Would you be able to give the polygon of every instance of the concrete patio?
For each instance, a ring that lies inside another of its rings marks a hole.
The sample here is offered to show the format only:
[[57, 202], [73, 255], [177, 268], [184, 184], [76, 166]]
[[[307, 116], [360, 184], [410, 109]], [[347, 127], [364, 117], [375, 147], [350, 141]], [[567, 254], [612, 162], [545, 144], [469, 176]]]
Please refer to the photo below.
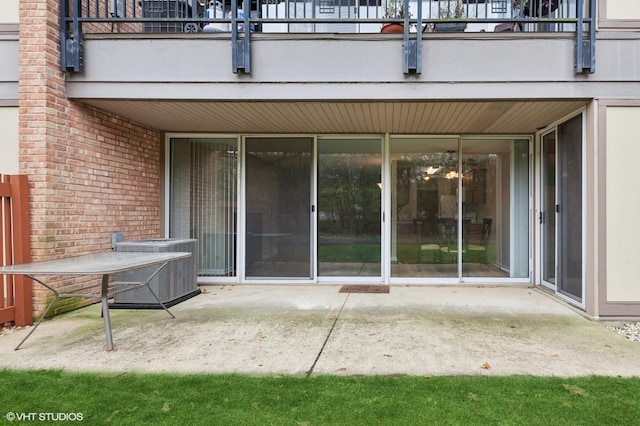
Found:
[[171, 308], [175, 320], [161, 310], [110, 310], [116, 351], [106, 352], [104, 328], [98, 304], [45, 321], [17, 352], [13, 349], [27, 333], [27, 329], [3, 330], [0, 334], [0, 368], [25, 369], [57, 368], [72, 371], [278, 374], [303, 375], [439, 375], [640, 376], [640, 343], [630, 341], [544, 292], [527, 286], [391, 286], [389, 294], [339, 293], [341, 286], [327, 285], [232, 285], [203, 287], [204, 293]]

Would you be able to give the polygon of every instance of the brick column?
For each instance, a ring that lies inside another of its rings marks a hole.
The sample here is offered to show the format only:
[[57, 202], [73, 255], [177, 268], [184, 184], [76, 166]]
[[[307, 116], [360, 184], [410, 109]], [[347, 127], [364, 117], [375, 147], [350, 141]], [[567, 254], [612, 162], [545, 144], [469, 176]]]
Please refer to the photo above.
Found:
[[[147, 128], [110, 113], [67, 99], [65, 91], [65, 75], [60, 69], [60, 49], [59, 0], [20, 0], [19, 83], [19, 118], [20, 172], [29, 176], [30, 193], [32, 258], [38, 260], [111, 250], [111, 233], [123, 232], [127, 240], [160, 237], [160, 132]], [[36, 285], [34, 289], [34, 310], [40, 313], [49, 294]], [[84, 285], [82, 279], [57, 282], [60, 287]], [[78, 305], [57, 307], [58, 313]]]

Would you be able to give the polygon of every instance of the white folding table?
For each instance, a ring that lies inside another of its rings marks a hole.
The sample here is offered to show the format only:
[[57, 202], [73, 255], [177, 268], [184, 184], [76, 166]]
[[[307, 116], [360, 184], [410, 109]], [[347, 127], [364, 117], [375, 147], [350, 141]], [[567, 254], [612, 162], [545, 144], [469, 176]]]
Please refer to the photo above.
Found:
[[[15, 349], [17, 351], [37, 328], [46, 316], [49, 310], [59, 298], [79, 297], [88, 298], [94, 298], [98, 295], [86, 293], [89, 288], [101, 287], [100, 295], [108, 351], [114, 349], [109, 313], [109, 297], [119, 293], [135, 289], [142, 286], [146, 286], [159, 304], [174, 319], [175, 317], [160, 300], [157, 295], [149, 285], [150, 281], [170, 262], [192, 256], [190, 252], [169, 252], [163, 253], [141, 252], [105, 252], [103, 253], [5, 266], [0, 267], [0, 274], [9, 275], [23, 275], [42, 285], [54, 293], [54, 297], [37, 323]], [[102, 275], [102, 283], [69, 292], [59, 292], [41, 280], [35, 277], [50, 276], [91, 276]], [[110, 282], [110, 275], [149, 266], [158, 266], [145, 281], [135, 282]]]

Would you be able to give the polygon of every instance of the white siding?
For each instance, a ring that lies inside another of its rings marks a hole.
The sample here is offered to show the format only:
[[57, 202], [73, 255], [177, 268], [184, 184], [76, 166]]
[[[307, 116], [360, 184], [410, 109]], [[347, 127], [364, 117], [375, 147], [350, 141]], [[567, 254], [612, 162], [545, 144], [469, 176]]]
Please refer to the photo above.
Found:
[[640, 301], [640, 286], [637, 279], [640, 229], [637, 225], [640, 211], [640, 194], [635, 177], [638, 169], [638, 159], [640, 159], [640, 144], [637, 139], [640, 134], [640, 107], [608, 107], [606, 114], [606, 234], [607, 283], [606, 292], [608, 302], [632, 302]]
[[19, 23], [19, 19], [18, 6], [19, 0], [0, 0], [0, 24], [14, 24]]
[[606, 13], [607, 19], [622, 19], [626, 20], [633, 19], [640, 19], [640, 2], [637, 0], [607, 0], [606, 7]]
[[19, 170], [18, 151], [18, 107], [0, 107], [0, 144], [2, 155], [0, 155], [0, 174], [17, 174]]

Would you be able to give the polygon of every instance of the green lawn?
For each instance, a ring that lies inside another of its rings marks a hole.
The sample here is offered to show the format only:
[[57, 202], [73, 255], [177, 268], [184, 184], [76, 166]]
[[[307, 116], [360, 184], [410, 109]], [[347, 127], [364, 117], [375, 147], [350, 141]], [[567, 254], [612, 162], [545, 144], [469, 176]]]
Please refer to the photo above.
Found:
[[570, 379], [526, 377], [339, 377], [335, 376], [303, 377], [254, 377], [235, 375], [202, 375], [72, 374], [59, 371], [24, 371], [1, 370], [0, 375], [0, 419], [7, 425], [7, 413], [82, 413], [82, 422], [67, 423], [134, 425], [150, 424], [183, 425], [407, 425], [429, 424], [482, 425], [490, 424], [513, 425], [636, 425], [640, 416], [640, 378], [592, 377]]
[[378, 244], [337, 244], [333, 245], [320, 245], [318, 248], [318, 260], [321, 262], [356, 262], [379, 263], [381, 258], [381, 246]]

